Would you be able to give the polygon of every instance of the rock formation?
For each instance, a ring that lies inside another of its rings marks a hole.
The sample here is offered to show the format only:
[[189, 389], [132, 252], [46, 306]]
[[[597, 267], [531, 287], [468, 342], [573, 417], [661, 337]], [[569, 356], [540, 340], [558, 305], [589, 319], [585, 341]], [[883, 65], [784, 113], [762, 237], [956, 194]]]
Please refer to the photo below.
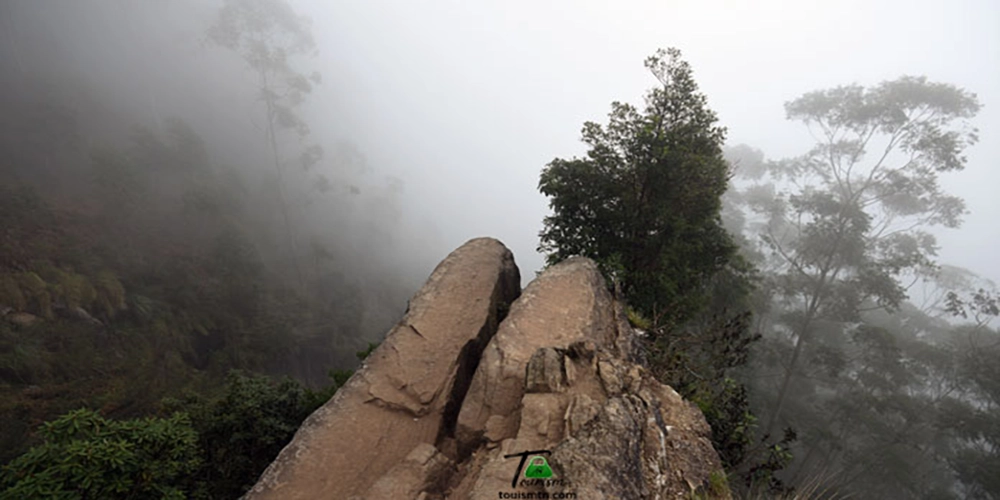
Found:
[[[252, 499], [359, 499], [632, 498], [688, 498], [695, 489], [711, 492], [713, 498], [729, 498], [728, 491], [718, 485], [722, 467], [710, 441], [710, 429], [697, 408], [651, 376], [638, 357], [632, 331], [592, 260], [574, 257], [546, 270], [520, 294], [519, 275], [510, 252], [496, 239], [473, 239], [447, 256], [412, 300], [407, 314], [344, 387], [309, 418], [245, 498]], [[547, 466], [546, 474], [524, 477], [530, 465]]]

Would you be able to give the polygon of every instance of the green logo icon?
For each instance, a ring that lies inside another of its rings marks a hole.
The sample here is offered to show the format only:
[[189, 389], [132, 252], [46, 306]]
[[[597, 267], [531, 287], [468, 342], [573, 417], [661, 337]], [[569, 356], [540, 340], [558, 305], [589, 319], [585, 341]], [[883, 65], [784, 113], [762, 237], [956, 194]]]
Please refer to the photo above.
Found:
[[533, 456], [530, 461], [529, 464], [524, 473], [524, 477], [529, 478], [549, 478], [554, 474], [546, 459], [541, 456]]

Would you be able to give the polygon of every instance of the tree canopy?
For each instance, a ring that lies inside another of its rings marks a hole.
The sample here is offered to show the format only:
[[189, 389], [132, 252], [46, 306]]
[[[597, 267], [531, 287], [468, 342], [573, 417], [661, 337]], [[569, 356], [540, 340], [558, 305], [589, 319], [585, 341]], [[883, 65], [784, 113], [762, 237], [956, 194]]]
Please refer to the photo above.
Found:
[[[991, 379], [990, 370], [966, 370], [990, 350], [988, 338], [996, 338], [983, 319], [996, 314], [990, 291], [960, 283], [953, 268], [936, 263], [937, 245], [930, 226], [958, 227], [965, 212], [964, 201], [941, 188], [939, 175], [962, 170], [967, 162], [964, 151], [979, 139], [969, 121], [981, 108], [975, 95], [952, 85], [906, 76], [872, 86], [849, 85], [807, 93], [785, 105], [787, 117], [806, 126], [818, 142], [802, 156], [767, 162], [761, 153], [745, 146], [728, 150], [738, 168], [737, 190], [728, 194], [727, 222], [744, 233], [744, 253], [760, 268], [763, 279], [755, 302], [756, 321], [765, 338], [756, 347], [748, 375], [756, 410], [765, 417], [767, 434], [792, 425], [800, 438], [788, 476], [793, 483], [818, 474], [834, 478], [841, 492], [864, 497], [954, 498], [960, 496], [992, 498], [990, 479], [971, 463], [984, 464], [996, 459], [995, 434], [982, 418], [992, 399], [977, 381]], [[976, 325], [956, 326], [942, 318], [948, 315], [974, 317]], [[912, 287], [920, 282], [932, 288], [910, 298]], [[930, 302], [924, 307], [913, 303], [922, 298]]]
[[717, 115], [707, 106], [707, 98], [699, 92], [690, 67], [677, 49], [660, 50], [644, 63], [661, 84], [647, 93], [642, 111], [627, 103], [613, 102], [607, 126], [587, 121], [582, 130], [583, 140], [589, 147], [586, 158], [554, 159], [541, 173], [539, 190], [549, 198], [553, 214], [544, 219], [540, 250], [547, 253], [550, 264], [574, 255], [586, 255], [599, 263], [608, 277], [618, 281], [634, 307], [653, 317], [657, 324], [676, 324], [692, 317], [705, 305], [708, 280], [733, 261], [737, 247], [720, 222], [720, 198], [727, 186], [729, 169], [721, 153], [726, 130], [717, 124]]
[[780, 445], [751, 452], [755, 440], [747, 390], [732, 378], [732, 371], [746, 362], [749, 345], [758, 338], [749, 329], [748, 297], [753, 284], [753, 270], [737, 252], [738, 245], [723, 225], [720, 204], [731, 174], [722, 149], [726, 132], [698, 89], [691, 68], [677, 49], [660, 50], [644, 62], [659, 84], [647, 93], [642, 111], [629, 104], [614, 101], [607, 125], [586, 122], [581, 133], [589, 149], [585, 158], [555, 159], [543, 169], [538, 189], [550, 198], [551, 215], [545, 218], [539, 250], [547, 252], [549, 265], [576, 254], [593, 258], [628, 303], [630, 320], [646, 332], [648, 356], [653, 374], [699, 405], [713, 429], [713, 442], [727, 468], [743, 467], [743, 472], [767, 483], [787, 459]]

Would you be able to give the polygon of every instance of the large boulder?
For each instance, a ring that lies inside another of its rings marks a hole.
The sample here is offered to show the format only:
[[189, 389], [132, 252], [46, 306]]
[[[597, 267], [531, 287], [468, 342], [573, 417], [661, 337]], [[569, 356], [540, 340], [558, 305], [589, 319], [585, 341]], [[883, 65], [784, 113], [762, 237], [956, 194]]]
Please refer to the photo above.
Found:
[[[464, 474], [453, 478], [446, 498], [492, 499], [497, 498], [532, 498], [521, 494], [536, 493], [535, 498], [689, 498], [693, 491], [707, 492], [712, 498], [729, 498], [728, 490], [717, 487], [725, 477], [717, 454], [711, 444], [711, 431], [699, 409], [659, 382], [643, 367], [634, 342], [635, 334], [624, 316], [623, 306], [609, 294], [596, 265], [588, 259], [573, 257], [545, 271], [526, 288], [486, 349], [459, 417], [460, 459], [467, 463]], [[517, 474], [522, 452], [536, 452], [531, 455], [545, 457], [554, 475], [548, 480], [533, 480]]]
[[[474, 240], [447, 257], [412, 303], [408, 314], [365, 365], [332, 400], [311, 417], [250, 493], [250, 498], [381, 499], [610, 498], [690, 498], [696, 490], [702, 498], [730, 498], [719, 459], [711, 444], [709, 427], [698, 408], [655, 379], [646, 368], [620, 302], [609, 291], [594, 262], [584, 258], [571, 258], [544, 271], [507, 307], [517, 292], [515, 267], [507, 250], [494, 240]], [[545, 477], [525, 474], [531, 464], [547, 466]]]
[[[399, 480], [415, 477], [404, 465], [430, 459], [426, 449], [449, 435], [481, 353], [520, 290], [520, 275], [509, 250], [495, 239], [481, 238], [468, 241], [439, 264], [421, 290], [412, 299], [405, 317], [397, 324], [359, 370], [331, 400], [311, 415], [247, 495], [251, 499], [347, 499], [365, 494], [383, 476], [393, 470]], [[392, 491], [397, 485], [381, 483], [377, 491]], [[440, 467], [431, 467], [440, 476]], [[401, 485], [395, 491], [407, 490]]]
[[459, 448], [465, 453], [479, 446], [482, 441], [496, 443], [516, 436], [521, 417], [520, 408], [524, 391], [526, 365], [537, 349], [549, 346], [564, 347], [581, 340], [590, 340], [602, 345], [612, 345], [615, 329], [610, 297], [598, 268], [591, 260], [577, 257], [569, 259], [547, 270], [528, 285], [493, 339], [484, 352], [458, 420]]

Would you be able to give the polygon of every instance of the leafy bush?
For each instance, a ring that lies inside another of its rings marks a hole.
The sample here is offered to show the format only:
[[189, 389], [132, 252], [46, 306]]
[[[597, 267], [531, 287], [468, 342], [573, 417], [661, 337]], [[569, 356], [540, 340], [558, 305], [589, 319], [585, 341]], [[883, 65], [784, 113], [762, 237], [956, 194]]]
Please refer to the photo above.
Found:
[[278, 382], [264, 375], [249, 375], [234, 371], [229, 374], [224, 394], [215, 399], [192, 395], [182, 400], [164, 400], [167, 411], [181, 410], [189, 413], [203, 453], [202, 465], [191, 478], [192, 489], [213, 498], [237, 498], [247, 491], [293, 436], [305, 418], [328, 400], [352, 373], [336, 371], [330, 374], [335, 384], [313, 392], [288, 377]]
[[41, 434], [44, 442], [3, 467], [0, 477], [0, 499], [16, 499], [20, 500], [50, 498], [75, 499], [93, 498], [110, 499], [156, 499], [185, 498], [185, 492], [177, 486], [178, 480], [197, 469], [200, 463], [196, 435], [187, 416], [179, 413], [166, 418], [148, 418], [122, 421], [108, 420], [90, 409], [80, 409], [68, 413], [54, 421], [43, 424]]
[[313, 391], [290, 379], [275, 381], [268, 377], [230, 372], [224, 393], [215, 399], [191, 394], [183, 400], [167, 399], [162, 403], [169, 416], [128, 420], [107, 419], [89, 408], [75, 410], [42, 425], [39, 433], [43, 442], [4, 466], [0, 475], [0, 500], [13, 499], [61, 498], [72, 499], [99, 498], [104, 499], [237, 498], [247, 491], [293, 436], [305, 418], [328, 400], [353, 372], [349, 371], [330, 371], [332, 385]]

